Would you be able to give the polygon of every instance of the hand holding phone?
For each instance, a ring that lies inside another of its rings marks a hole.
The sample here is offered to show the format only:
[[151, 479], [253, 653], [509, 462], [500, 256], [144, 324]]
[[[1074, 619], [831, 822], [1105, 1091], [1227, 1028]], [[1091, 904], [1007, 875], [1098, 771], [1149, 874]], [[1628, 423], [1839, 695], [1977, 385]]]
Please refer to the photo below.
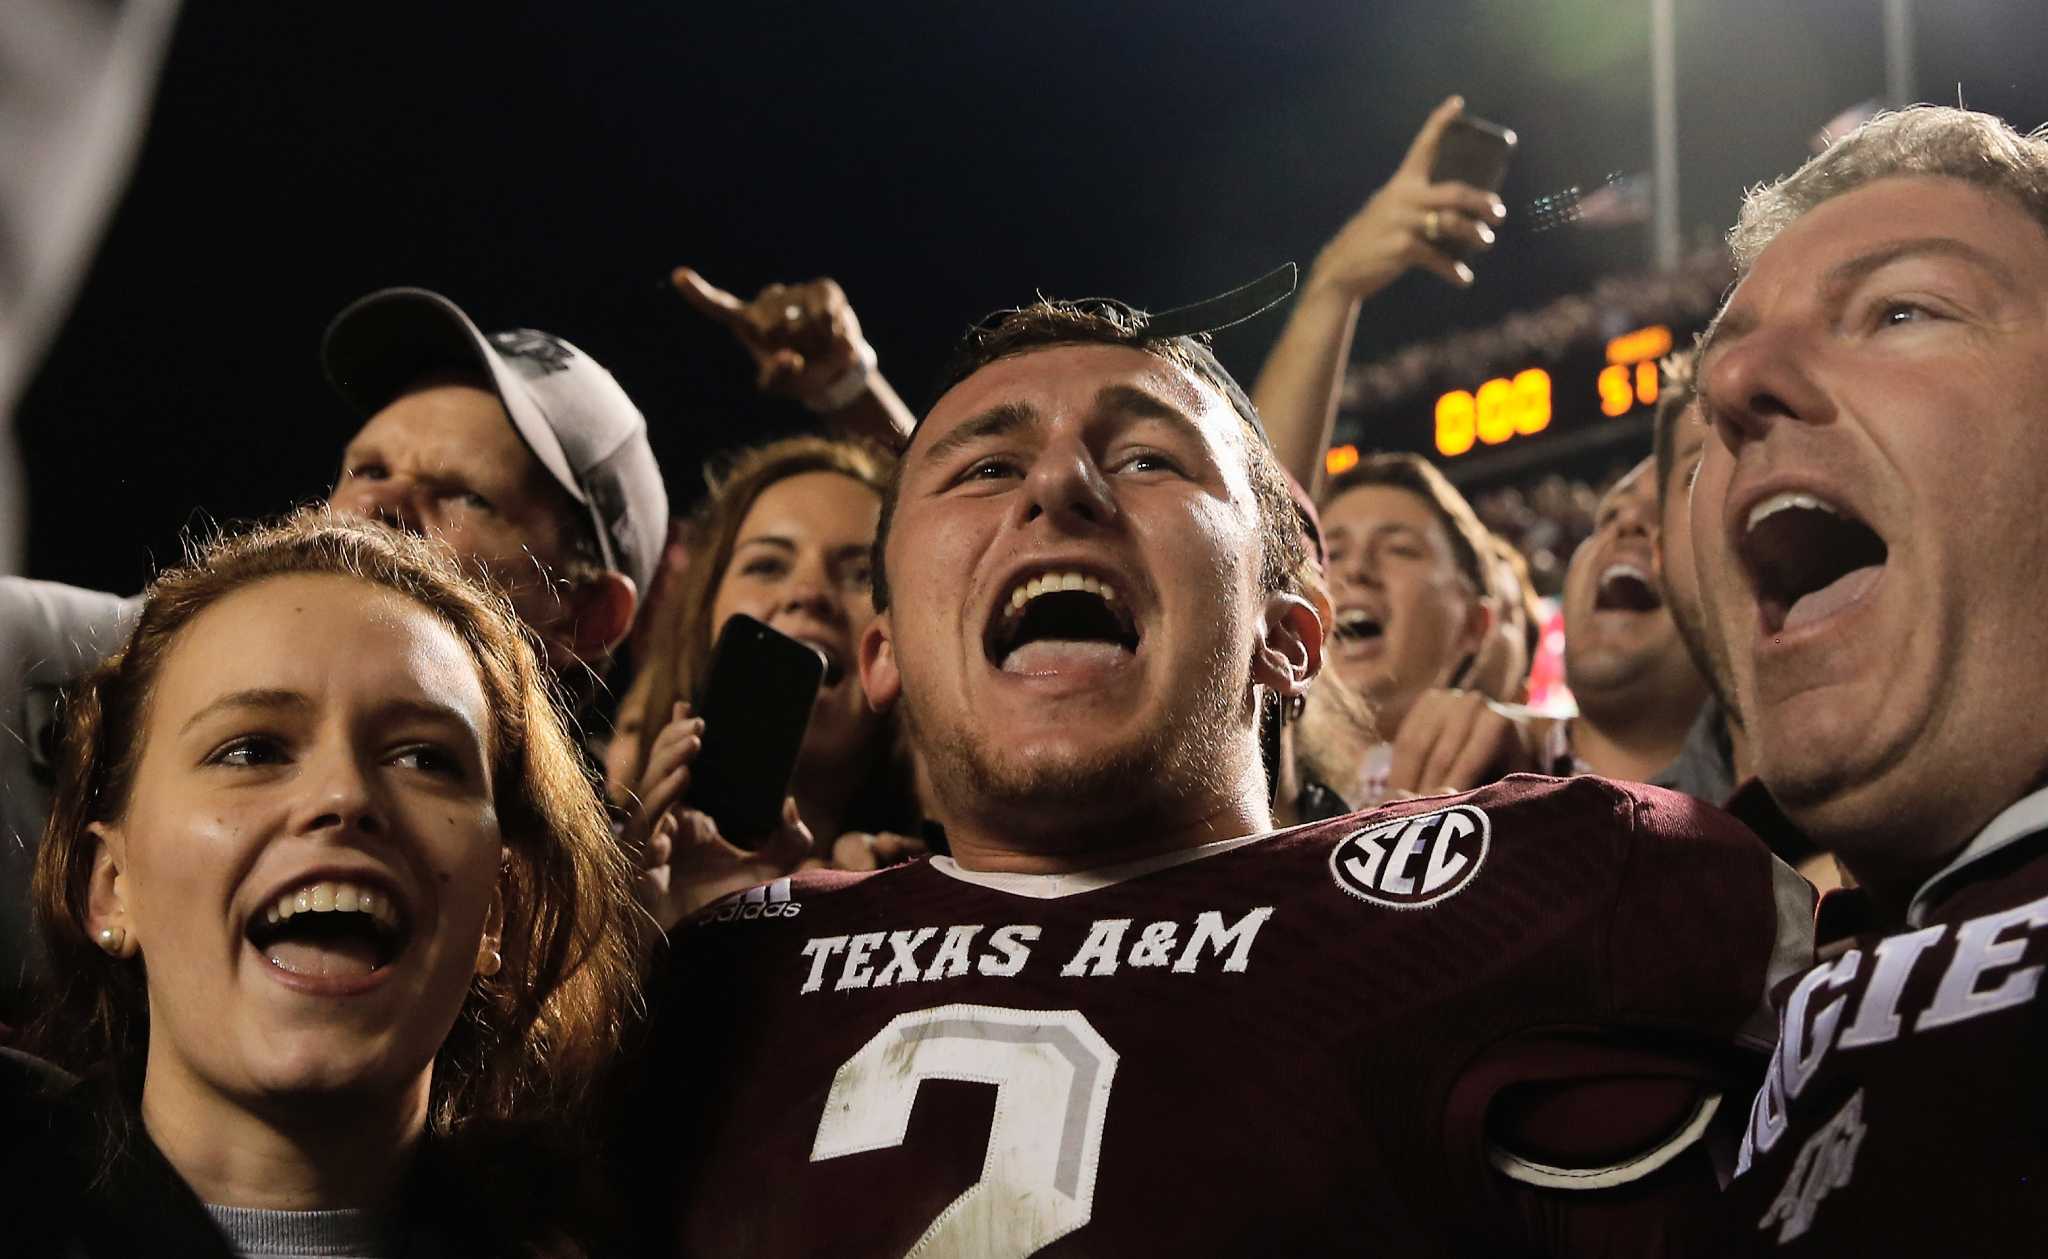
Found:
[[702, 747], [692, 764], [685, 804], [711, 817], [726, 840], [742, 848], [778, 827], [810, 715], [827, 666], [819, 652], [748, 615], [736, 614], [728, 619], [715, 645], [710, 673], [694, 710], [704, 723]]
[[[1472, 270], [1461, 261], [1488, 247], [1504, 211], [1492, 189], [1440, 175], [1445, 140], [1464, 122], [1462, 98], [1452, 97], [1440, 104], [1420, 127], [1396, 171], [1323, 248], [1310, 271], [1307, 290], [1328, 289], [1356, 302], [1372, 297], [1411, 268], [1427, 269], [1460, 288], [1473, 282]], [[1462, 137], [1450, 145], [1453, 166], [1467, 166], [1483, 148]]]
[[633, 892], [659, 930], [667, 933], [700, 908], [729, 895], [787, 875], [813, 856], [815, 843], [788, 800], [776, 830], [759, 840], [755, 849], [742, 849], [725, 840], [711, 817], [680, 802], [701, 746], [705, 723], [693, 716], [687, 705], [677, 702], [654, 742], [648, 760], [625, 797], [620, 839], [634, 866]]
[[[1430, 182], [1459, 184], [1496, 194], [1504, 183], [1509, 162], [1519, 140], [1514, 130], [1461, 112], [1447, 122], [1437, 138], [1436, 153], [1430, 169]], [[1436, 248], [1462, 259], [1474, 252], [1471, 244], [1455, 235], [1439, 232]]]

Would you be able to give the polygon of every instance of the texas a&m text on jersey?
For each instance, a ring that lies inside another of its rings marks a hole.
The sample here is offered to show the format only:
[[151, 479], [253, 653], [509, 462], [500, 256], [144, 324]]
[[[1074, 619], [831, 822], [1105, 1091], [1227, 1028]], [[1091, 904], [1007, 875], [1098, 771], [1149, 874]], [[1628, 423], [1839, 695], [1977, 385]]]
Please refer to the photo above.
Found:
[[1518, 777], [1482, 790], [1071, 875], [977, 875], [943, 858], [865, 875], [815, 873], [711, 908], [677, 933], [642, 1063], [666, 1087], [640, 1090], [625, 1158], [650, 1247], [694, 1255], [1238, 1255], [1252, 1253], [1498, 1253], [1503, 1244], [1539, 1253], [1619, 1211], [1620, 1227], [1710, 1201], [1716, 1184], [1703, 1137], [1727, 1090], [1740, 1102], [1761, 1071], [1768, 979], [1806, 960], [1809, 897], [1741, 826], [1679, 795], [1598, 781]]

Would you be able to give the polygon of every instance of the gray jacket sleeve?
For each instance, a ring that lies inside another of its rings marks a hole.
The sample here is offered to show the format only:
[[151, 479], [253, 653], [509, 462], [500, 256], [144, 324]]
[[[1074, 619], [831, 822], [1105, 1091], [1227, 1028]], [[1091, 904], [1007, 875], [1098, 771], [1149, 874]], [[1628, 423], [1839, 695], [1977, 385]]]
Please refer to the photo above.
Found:
[[21, 985], [29, 962], [28, 886], [35, 852], [50, 805], [52, 732], [60, 690], [101, 662], [123, 642], [141, 600], [50, 583], [0, 576], [0, 991]]

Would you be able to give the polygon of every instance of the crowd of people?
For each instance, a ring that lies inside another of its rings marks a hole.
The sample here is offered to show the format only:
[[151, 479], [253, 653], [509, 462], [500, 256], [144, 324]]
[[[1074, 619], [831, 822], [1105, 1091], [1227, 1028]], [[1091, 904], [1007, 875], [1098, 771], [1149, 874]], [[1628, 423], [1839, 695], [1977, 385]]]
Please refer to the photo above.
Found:
[[[1411, 268], [1470, 286], [1506, 209], [1491, 191], [1429, 178], [1456, 97], [1430, 116], [1396, 171], [1307, 267], [1272, 352], [1247, 391], [1204, 335], [1247, 314], [1250, 289], [1157, 318], [1114, 301], [1038, 299], [974, 326], [922, 412], [890, 388], [843, 292], [827, 279], [734, 296], [685, 266], [673, 285], [753, 356], [762, 386], [815, 412], [819, 431], [735, 451], [704, 470], [704, 494], [678, 522], [641, 413], [604, 368], [551, 332], [480, 330], [454, 301], [417, 288], [374, 292], [336, 315], [321, 348], [330, 383], [361, 417], [326, 503], [203, 539], [136, 598], [0, 577], [0, 1191], [9, 1253], [251, 1255], [2012, 1254], [2048, 1241], [2048, 1099], [2033, 1081], [2048, 952], [2048, 803], [2030, 660], [2048, 644], [2033, 546], [2043, 475], [2021, 445], [2048, 393], [2048, 140], [1959, 108], [1884, 114], [1744, 202], [1727, 300], [1697, 348], [1667, 361], [1650, 455], [1605, 487], [1470, 501], [1425, 458], [1382, 452], [1324, 474], [1358, 309]], [[820, 677], [778, 819], [745, 829], [696, 792], [717, 643], [748, 617], [811, 649]], [[1572, 717], [1526, 707], [1541, 593], [1560, 593]]]

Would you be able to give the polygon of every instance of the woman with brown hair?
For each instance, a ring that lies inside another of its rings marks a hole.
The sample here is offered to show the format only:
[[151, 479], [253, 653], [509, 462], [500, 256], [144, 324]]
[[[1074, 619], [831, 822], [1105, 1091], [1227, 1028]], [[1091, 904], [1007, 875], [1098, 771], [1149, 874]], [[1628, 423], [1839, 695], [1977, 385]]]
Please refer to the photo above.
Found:
[[0, 1065], [0, 1096], [18, 1112], [0, 1142], [9, 1235], [36, 1253], [581, 1254], [587, 1237], [565, 1134], [634, 997], [625, 866], [535, 657], [507, 604], [469, 584], [434, 543], [389, 530], [308, 513], [213, 545], [152, 585], [128, 645], [83, 682], [70, 710], [53, 814], [38, 856], [34, 905], [57, 984], [31, 1034], [31, 1048], [78, 1080], [56, 1090], [25, 1085], [20, 1057]]
[[[889, 719], [868, 709], [855, 676], [855, 642], [873, 614], [869, 554], [893, 461], [877, 449], [858, 442], [801, 435], [745, 450], [709, 479], [710, 493], [692, 525], [692, 558], [651, 637], [650, 658], [622, 707], [622, 737], [631, 741], [607, 759], [613, 799], [629, 808], [625, 845], [641, 857], [641, 899], [664, 930], [715, 898], [786, 874], [818, 848], [836, 864], [868, 869], [921, 847], [899, 834], [917, 825], [909, 772]], [[803, 740], [781, 829], [770, 837], [722, 836], [712, 818], [679, 804], [706, 729], [690, 708], [709, 675], [713, 647], [728, 619], [743, 612], [816, 649], [827, 667]], [[756, 841], [751, 850], [736, 848], [730, 839]]]

